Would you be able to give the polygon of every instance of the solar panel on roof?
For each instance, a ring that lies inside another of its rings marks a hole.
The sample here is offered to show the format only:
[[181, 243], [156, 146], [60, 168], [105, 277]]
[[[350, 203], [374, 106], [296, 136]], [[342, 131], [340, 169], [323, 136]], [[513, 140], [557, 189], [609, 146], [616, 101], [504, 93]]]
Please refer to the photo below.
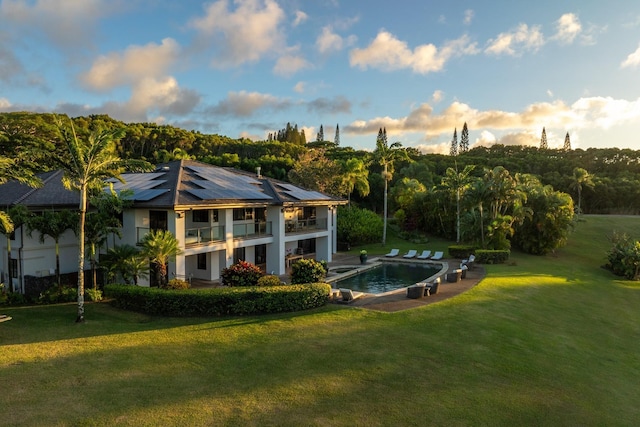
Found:
[[[165, 193], [170, 191], [167, 189], [133, 189], [133, 194], [125, 198], [129, 200], [140, 201], [148, 201], [153, 199]], [[117, 189], [116, 192], [121, 193]]]
[[134, 190], [139, 189], [150, 189], [155, 187], [167, 181], [154, 179], [164, 175], [164, 173], [130, 173], [128, 174], [122, 174], [121, 176], [125, 182], [123, 183], [115, 179], [111, 179], [106, 182], [112, 183], [114, 189], [117, 190], [126, 188]]
[[251, 200], [268, 200], [272, 198], [257, 190], [245, 189], [230, 189], [220, 188], [216, 189], [210, 188], [205, 189], [190, 189], [186, 191], [203, 200], [214, 200], [218, 199], [225, 200], [234, 200], [238, 199]]
[[229, 185], [237, 185], [239, 181], [248, 184], [260, 184], [260, 181], [250, 176], [231, 172], [221, 168], [188, 166], [188, 169], [196, 173], [202, 178], [210, 181], [214, 181], [222, 183], [229, 183]]
[[315, 191], [311, 191], [302, 189], [291, 184], [286, 184], [282, 183], [278, 184], [286, 193], [295, 198], [299, 200], [329, 200], [329, 197], [319, 192]]

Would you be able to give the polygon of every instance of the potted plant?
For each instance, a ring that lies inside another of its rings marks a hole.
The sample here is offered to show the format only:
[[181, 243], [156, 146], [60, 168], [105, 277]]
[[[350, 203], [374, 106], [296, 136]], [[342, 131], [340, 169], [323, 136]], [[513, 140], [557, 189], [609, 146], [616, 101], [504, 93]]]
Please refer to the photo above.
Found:
[[366, 250], [361, 250], [360, 253], [360, 258], [361, 264], [365, 264], [367, 260], [368, 255]]

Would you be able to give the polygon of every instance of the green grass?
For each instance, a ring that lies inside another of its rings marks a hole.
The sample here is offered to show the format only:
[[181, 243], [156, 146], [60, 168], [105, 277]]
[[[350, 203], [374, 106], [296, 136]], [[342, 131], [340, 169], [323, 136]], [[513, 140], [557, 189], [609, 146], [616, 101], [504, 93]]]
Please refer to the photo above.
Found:
[[0, 324], [0, 425], [140, 425], [367, 426], [444, 425], [448, 426], [581, 425], [629, 426], [640, 420], [640, 339], [640, 283], [618, 280], [603, 269], [610, 231], [614, 228], [640, 238], [640, 217], [588, 217], [579, 223], [568, 246], [547, 257], [534, 257], [513, 252], [510, 265], [488, 266], [488, 277], [472, 290], [451, 300], [393, 314], [339, 306], [286, 315], [224, 319], [153, 318], [117, 310], [105, 304], [87, 304], [86, 324], [74, 325], [75, 305], [4, 308], [14, 319]]

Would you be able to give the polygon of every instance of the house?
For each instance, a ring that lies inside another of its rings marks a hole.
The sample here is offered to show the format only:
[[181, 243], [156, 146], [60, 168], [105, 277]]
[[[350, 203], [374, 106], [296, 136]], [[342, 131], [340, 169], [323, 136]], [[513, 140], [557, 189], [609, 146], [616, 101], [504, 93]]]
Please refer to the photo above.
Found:
[[[114, 191], [131, 190], [133, 203], [122, 215], [122, 237], [112, 236], [103, 250], [121, 244], [137, 245], [151, 229], [170, 230], [178, 240], [183, 253], [168, 265], [169, 277], [187, 279], [218, 280], [223, 269], [240, 260], [252, 262], [270, 274], [284, 275], [293, 261], [302, 257], [330, 261], [336, 250], [336, 224], [337, 206], [347, 201], [259, 175], [228, 168], [218, 167], [192, 160], [177, 160], [159, 165], [151, 172], [122, 174], [125, 184], [115, 180], [111, 181]], [[36, 231], [29, 237], [22, 227], [18, 227], [9, 242], [5, 236], [0, 236], [0, 246], [3, 250], [0, 263], [0, 273], [7, 283], [10, 262], [14, 289], [25, 292], [25, 278], [54, 275], [55, 267], [54, 241], [48, 236], [42, 244]], [[44, 186], [36, 190], [12, 181], [0, 186], [0, 207], [6, 208], [21, 203], [32, 211], [78, 209], [79, 193], [64, 189], [61, 182], [62, 171], [53, 171], [41, 175]], [[60, 272], [65, 273], [77, 272], [77, 238], [72, 231], [67, 231], [60, 240]], [[8, 243], [11, 249], [11, 259], [8, 259]]]

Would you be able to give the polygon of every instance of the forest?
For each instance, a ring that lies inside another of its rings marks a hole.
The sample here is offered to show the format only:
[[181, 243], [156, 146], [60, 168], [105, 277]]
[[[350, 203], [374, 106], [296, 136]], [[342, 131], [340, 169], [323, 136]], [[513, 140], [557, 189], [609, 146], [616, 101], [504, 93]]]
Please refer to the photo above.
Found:
[[451, 155], [425, 154], [400, 142], [389, 142], [384, 128], [378, 133], [375, 151], [364, 151], [341, 145], [338, 130], [333, 141], [326, 140], [322, 131], [312, 141], [294, 124], [288, 123], [281, 129], [274, 129], [263, 142], [190, 131], [171, 126], [148, 123], [123, 123], [104, 115], [70, 118], [49, 114], [20, 112], [0, 114], [0, 148], [2, 156], [15, 159], [17, 166], [43, 172], [53, 167], [50, 154], [63, 151], [59, 136], [59, 120], [72, 120], [78, 135], [87, 135], [94, 130], [124, 128], [124, 136], [117, 142], [116, 153], [124, 159], [141, 159], [155, 164], [183, 158], [254, 172], [259, 165], [262, 175], [343, 197], [349, 201], [349, 206], [374, 212], [384, 219], [392, 219], [403, 231], [438, 235], [486, 248], [503, 249], [514, 245], [532, 253], [547, 253], [563, 243], [574, 214], [623, 214], [636, 215], [640, 213], [640, 151], [614, 148], [564, 149], [498, 145], [452, 150]]

